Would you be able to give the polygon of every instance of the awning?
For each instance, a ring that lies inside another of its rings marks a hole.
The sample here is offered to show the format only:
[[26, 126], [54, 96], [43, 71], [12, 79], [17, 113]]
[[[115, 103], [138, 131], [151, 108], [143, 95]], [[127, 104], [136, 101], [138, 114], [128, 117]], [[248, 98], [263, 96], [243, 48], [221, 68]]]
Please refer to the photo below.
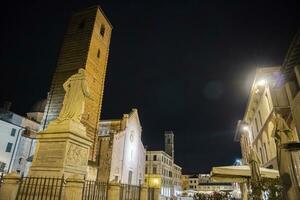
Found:
[[[222, 182], [239, 183], [246, 182], [251, 176], [251, 171], [249, 166], [248, 165], [244, 165], [242, 166], [229, 166], [213, 167], [211, 173], [211, 180], [214, 182]], [[279, 174], [278, 170], [271, 169], [260, 167], [261, 176], [264, 178], [278, 178]]]

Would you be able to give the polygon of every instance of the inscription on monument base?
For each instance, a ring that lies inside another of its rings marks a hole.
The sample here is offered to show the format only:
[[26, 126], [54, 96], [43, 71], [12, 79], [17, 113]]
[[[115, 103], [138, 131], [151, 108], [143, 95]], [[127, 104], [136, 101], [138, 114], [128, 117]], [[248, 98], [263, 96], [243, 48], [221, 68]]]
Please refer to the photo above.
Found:
[[44, 143], [46, 142], [42, 142], [39, 144], [39, 148], [37, 153], [37, 157], [35, 161], [35, 165], [40, 166], [50, 167], [54, 167], [60, 165], [64, 164], [63, 163], [65, 148], [65, 142], [50, 142]]

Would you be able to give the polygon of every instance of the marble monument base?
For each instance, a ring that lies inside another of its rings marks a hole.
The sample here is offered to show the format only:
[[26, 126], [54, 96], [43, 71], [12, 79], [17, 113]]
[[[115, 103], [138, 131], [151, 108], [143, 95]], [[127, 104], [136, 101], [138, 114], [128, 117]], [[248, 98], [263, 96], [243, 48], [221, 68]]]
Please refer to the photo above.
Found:
[[36, 176], [59, 177], [63, 176], [63, 174], [66, 179], [72, 175], [80, 175], [82, 178], [87, 173], [87, 169], [89, 150], [92, 142], [86, 135], [86, 130], [84, 126], [80, 123], [75, 121], [67, 120], [59, 123], [55, 122], [50, 123], [48, 127], [45, 131], [38, 133], [37, 138], [38, 140], [36, 148], [32, 165], [29, 172], [29, 176]]

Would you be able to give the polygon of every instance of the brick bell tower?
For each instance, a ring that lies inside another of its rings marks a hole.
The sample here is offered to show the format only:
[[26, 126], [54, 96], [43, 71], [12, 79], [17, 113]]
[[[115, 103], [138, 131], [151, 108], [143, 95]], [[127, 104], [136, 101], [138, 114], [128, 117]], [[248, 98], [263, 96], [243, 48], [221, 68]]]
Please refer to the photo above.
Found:
[[58, 115], [61, 109], [64, 96], [63, 84], [69, 77], [77, 72], [79, 68], [83, 68], [86, 70], [87, 80], [90, 89], [91, 99], [87, 98], [85, 105], [84, 113], [81, 121], [86, 128], [87, 135], [93, 142], [90, 151], [89, 160], [95, 161], [96, 156], [97, 136], [103, 97], [104, 85], [107, 63], [109, 52], [109, 48], [112, 29], [112, 26], [99, 6], [94, 6], [83, 10], [73, 13], [66, 31], [57, 64], [57, 67], [54, 74], [51, 87], [48, 96], [43, 122], [43, 129], [45, 129], [50, 121], [54, 120]]
[[172, 157], [173, 161], [174, 159], [174, 135], [173, 131], [165, 131], [164, 135], [165, 137], [165, 152]]

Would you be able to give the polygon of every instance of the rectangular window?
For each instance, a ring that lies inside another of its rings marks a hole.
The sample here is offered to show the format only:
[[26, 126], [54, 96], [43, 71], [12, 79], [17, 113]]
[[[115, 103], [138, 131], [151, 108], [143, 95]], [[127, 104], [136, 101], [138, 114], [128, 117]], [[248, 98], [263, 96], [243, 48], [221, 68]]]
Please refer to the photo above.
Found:
[[14, 137], [16, 133], [16, 129], [14, 128], [12, 128], [11, 132], [11, 136], [13, 136]]
[[263, 126], [261, 113], [262, 112], [258, 111], [260, 122], [261, 126]]
[[261, 161], [263, 165], [264, 164], [264, 160], [263, 155], [262, 148], [259, 148], [261, 157]]
[[268, 161], [268, 157], [266, 145], [264, 142], [263, 144], [266, 157], [267, 162]]
[[128, 176], [128, 184], [130, 185], [132, 181], [132, 176], [133, 172], [130, 170], [129, 169]]
[[7, 146], [6, 147], [6, 152], [11, 152], [12, 147], [13, 143], [8, 142]]
[[148, 170], [146, 166], [145, 168], [145, 174], [149, 173], [148, 172]]
[[156, 161], [157, 159], [157, 155], [154, 155], [153, 157], [153, 161]]
[[259, 132], [257, 120], [255, 117], [255, 122], [257, 134], [257, 136]]
[[157, 167], [155, 166], [153, 166], [153, 174], [157, 174]]
[[146, 161], [148, 161], [148, 155], [146, 155]]

